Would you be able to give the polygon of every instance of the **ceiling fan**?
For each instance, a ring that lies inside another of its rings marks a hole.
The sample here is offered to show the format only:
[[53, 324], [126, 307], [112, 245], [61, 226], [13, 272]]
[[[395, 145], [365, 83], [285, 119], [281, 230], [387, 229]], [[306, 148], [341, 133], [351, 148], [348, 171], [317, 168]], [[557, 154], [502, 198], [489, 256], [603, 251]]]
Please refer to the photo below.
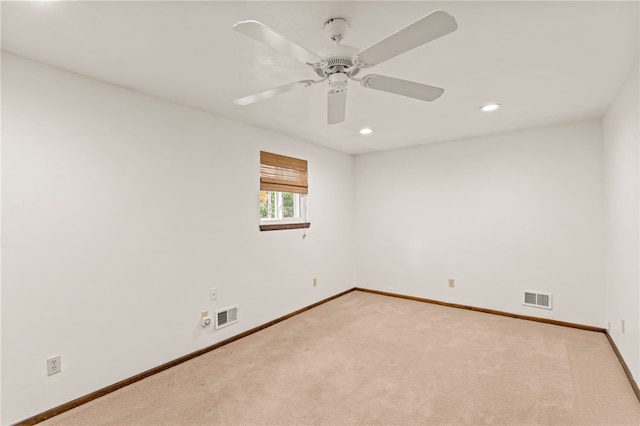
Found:
[[289, 40], [269, 27], [255, 20], [240, 21], [233, 26], [235, 30], [286, 54], [310, 66], [320, 78], [319, 80], [301, 80], [233, 100], [238, 105], [248, 105], [295, 89], [307, 87], [327, 80], [330, 87], [328, 94], [328, 124], [336, 124], [344, 121], [345, 117], [347, 84], [349, 79], [358, 82], [364, 87], [384, 91], [425, 101], [433, 101], [442, 95], [444, 89], [406, 80], [375, 74], [369, 74], [359, 78], [355, 76], [363, 69], [368, 68], [457, 30], [457, 23], [452, 16], [442, 11], [434, 11], [363, 50], [350, 46], [340, 44], [350, 24], [344, 18], [332, 18], [325, 22], [324, 27], [327, 35], [335, 44], [322, 49], [316, 54]]

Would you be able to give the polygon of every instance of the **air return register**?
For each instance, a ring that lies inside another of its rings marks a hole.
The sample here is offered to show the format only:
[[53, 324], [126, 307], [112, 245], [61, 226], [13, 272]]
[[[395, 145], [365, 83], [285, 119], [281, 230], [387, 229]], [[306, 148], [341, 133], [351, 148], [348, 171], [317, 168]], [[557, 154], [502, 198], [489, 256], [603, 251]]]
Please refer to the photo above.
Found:
[[528, 306], [535, 307], [539, 308], [552, 309], [552, 294], [548, 293], [541, 293], [527, 290], [523, 290], [523, 305]]
[[234, 323], [238, 322], [238, 305], [233, 306], [229, 307], [216, 311], [215, 322], [215, 328], [217, 329], [225, 327]]

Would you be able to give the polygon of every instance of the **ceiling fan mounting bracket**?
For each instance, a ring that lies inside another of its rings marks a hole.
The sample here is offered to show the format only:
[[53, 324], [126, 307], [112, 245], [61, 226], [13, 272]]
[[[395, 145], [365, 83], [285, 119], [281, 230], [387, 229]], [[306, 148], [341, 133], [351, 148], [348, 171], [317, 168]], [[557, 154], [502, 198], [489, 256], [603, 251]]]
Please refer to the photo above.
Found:
[[324, 23], [324, 27], [326, 35], [334, 42], [339, 43], [344, 37], [349, 27], [348, 21], [342, 18], [331, 18]]

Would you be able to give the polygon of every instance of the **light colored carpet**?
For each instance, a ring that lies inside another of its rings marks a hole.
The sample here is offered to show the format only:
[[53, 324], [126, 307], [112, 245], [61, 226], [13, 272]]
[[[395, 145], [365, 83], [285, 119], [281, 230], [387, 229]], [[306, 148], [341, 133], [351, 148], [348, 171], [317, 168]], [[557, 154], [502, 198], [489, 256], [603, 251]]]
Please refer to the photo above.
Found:
[[43, 425], [114, 425], [341, 424], [502, 425], [640, 425], [640, 405], [611, 347], [603, 334], [377, 295], [355, 291], [259, 332], [55, 417]]

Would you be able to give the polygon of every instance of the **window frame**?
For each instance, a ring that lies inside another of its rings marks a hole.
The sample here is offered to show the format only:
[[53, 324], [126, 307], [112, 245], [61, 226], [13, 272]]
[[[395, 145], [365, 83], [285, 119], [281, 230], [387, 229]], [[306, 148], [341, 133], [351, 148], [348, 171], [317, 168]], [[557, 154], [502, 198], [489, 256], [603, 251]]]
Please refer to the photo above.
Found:
[[280, 191], [265, 191], [266, 193], [275, 193], [276, 203], [276, 210], [281, 217], [275, 218], [260, 218], [260, 224], [269, 225], [275, 224], [296, 223], [300, 223], [305, 222], [306, 214], [306, 194], [292, 193], [294, 197], [294, 216], [290, 217], [284, 217], [283, 210], [284, 210], [283, 203], [283, 194], [286, 192]]

